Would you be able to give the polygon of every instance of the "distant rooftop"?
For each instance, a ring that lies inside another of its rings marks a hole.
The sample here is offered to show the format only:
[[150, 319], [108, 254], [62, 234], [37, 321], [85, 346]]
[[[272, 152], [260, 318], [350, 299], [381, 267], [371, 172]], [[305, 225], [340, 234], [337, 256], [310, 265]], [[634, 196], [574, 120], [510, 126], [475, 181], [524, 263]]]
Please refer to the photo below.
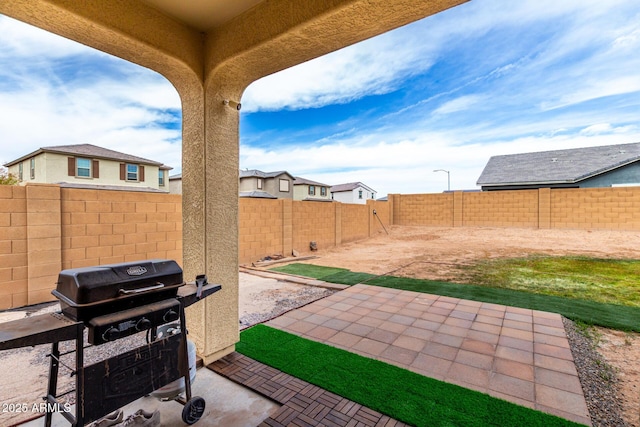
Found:
[[239, 197], [256, 198], [273, 199], [277, 199], [277, 197], [270, 194], [270, 193], [263, 191], [258, 190], [255, 190], [251, 191], [247, 191], [239, 192]]
[[351, 191], [359, 187], [363, 187], [367, 189], [372, 192], [376, 191], [361, 182], [354, 182], [352, 183], [348, 183], [336, 185], [331, 187], [330, 191], [334, 193], [338, 192]]
[[293, 183], [295, 185], [311, 185], [318, 186], [331, 187], [331, 186], [327, 184], [321, 183], [304, 178], [300, 177], [295, 177], [295, 179]]
[[575, 183], [583, 180], [640, 160], [640, 143], [624, 144], [561, 150], [494, 156], [490, 158], [476, 184], [483, 186], [504, 185], [549, 184], [558, 184]]
[[172, 168], [156, 161], [108, 149], [90, 144], [77, 144], [75, 145], [67, 145], [43, 147], [39, 149], [10, 162], [6, 163], [4, 166], [8, 167], [39, 154], [44, 153], [53, 153], [67, 155], [80, 156], [135, 163], [158, 166], [162, 169], [168, 170]]
[[283, 174], [287, 174], [292, 178], [294, 177], [286, 171], [263, 172], [259, 170], [253, 169], [247, 170], [240, 170], [239, 178], [244, 178], [251, 177], [268, 178], [272, 178]]

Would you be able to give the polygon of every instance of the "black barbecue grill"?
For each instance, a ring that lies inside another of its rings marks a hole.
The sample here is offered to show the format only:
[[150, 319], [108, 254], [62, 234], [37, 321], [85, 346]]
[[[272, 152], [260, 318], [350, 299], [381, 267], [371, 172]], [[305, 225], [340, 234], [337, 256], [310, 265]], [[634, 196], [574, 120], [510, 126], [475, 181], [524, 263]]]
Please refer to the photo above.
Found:
[[[183, 404], [182, 419], [188, 425], [198, 421], [204, 411], [205, 403], [201, 397], [192, 397], [187, 346], [184, 308], [220, 290], [220, 285], [208, 284], [205, 276], [198, 276], [195, 283], [185, 285], [181, 268], [173, 260], [151, 260], [83, 268], [60, 271], [56, 289], [51, 292], [59, 299], [62, 312], [42, 315], [0, 324], [0, 350], [51, 343], [52, 347], [47, 394], [44, 399], [47, 403], [45, 426], [50, 427], [53, 409], [61, 407], [56, 392], [60, 360], [59, 341], [75, 340], [76, 365], [72, 373], [76, 380], [76, 414], [61, 412], [73, 426], [83, 426], [180, 378], [184, 378], [186, 399], [181, 396], [175, 399]], [[83, 334], [85, 327], [88, 331], [88, 342], [93, 345], [99, 345], [144, 331], [148, 333], [147, 344], [91, 365], [84, 366], [84, 339]], [[180, 321], [184, 332], [157, 339], [156, 332], [160, 325]]]

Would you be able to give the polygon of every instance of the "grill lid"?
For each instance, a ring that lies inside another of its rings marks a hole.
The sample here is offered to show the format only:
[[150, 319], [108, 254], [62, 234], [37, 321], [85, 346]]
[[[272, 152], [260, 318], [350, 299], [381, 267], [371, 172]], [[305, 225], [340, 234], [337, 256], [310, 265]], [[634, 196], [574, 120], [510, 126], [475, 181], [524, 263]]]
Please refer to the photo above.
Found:
[[52, 293], [60, 299], [72, 305], [83, 305], [104, 302], [110, 302], [119, 298], [125, 298], [148, 292], [162, 292], [172, 288], [176, 288], [184, 283], [182, 270], [174, 260], [146, 260], [133, 262], [63, 270], [59, 273], [56, 290]]

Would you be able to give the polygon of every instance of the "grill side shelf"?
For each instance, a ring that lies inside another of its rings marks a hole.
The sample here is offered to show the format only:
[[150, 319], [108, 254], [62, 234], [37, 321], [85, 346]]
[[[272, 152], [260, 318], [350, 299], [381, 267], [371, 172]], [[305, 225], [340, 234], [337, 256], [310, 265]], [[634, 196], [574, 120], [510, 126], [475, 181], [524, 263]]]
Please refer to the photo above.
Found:
[[0, 350], [5, 350], [69, 340], [76, 339], [77, 336], [82, 334], [83, 323], [73, 321], [58, 313], [50, 313], [11, 321], [0, 324]]
[[198, 292], [198, 287], [193, 283], [189, 283], [182, 286], [178, 289], [177, 297], [181, 304], [185, 307], [192, 305], [200, 300], [205, 298], [220, 290], [221, 290], [221, 285], [211, 284], [204, 285], [201, 289], [201, 294], [199, 298], [197, 294]]

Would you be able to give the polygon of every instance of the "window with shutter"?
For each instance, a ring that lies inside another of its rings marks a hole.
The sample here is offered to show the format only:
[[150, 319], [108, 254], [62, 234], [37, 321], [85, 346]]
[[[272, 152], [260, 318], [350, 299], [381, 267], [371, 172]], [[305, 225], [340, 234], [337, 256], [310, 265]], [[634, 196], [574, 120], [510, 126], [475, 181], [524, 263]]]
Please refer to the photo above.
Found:
[[76, 176], [83, 178], [89, 178], [92, 176], [91, 171], [91, 167], [92, 163], [90, 159], [84, 158], [76, 158]]
[[138, 181], [138, 171], [139, 173], [138, 165], [132, 164], [126, 164], [126, 180], [129, 181]]
[[93, 160], [92, 163], [92, 177], [95, 178], [99, 178], [99, 161], [97, 160]]

